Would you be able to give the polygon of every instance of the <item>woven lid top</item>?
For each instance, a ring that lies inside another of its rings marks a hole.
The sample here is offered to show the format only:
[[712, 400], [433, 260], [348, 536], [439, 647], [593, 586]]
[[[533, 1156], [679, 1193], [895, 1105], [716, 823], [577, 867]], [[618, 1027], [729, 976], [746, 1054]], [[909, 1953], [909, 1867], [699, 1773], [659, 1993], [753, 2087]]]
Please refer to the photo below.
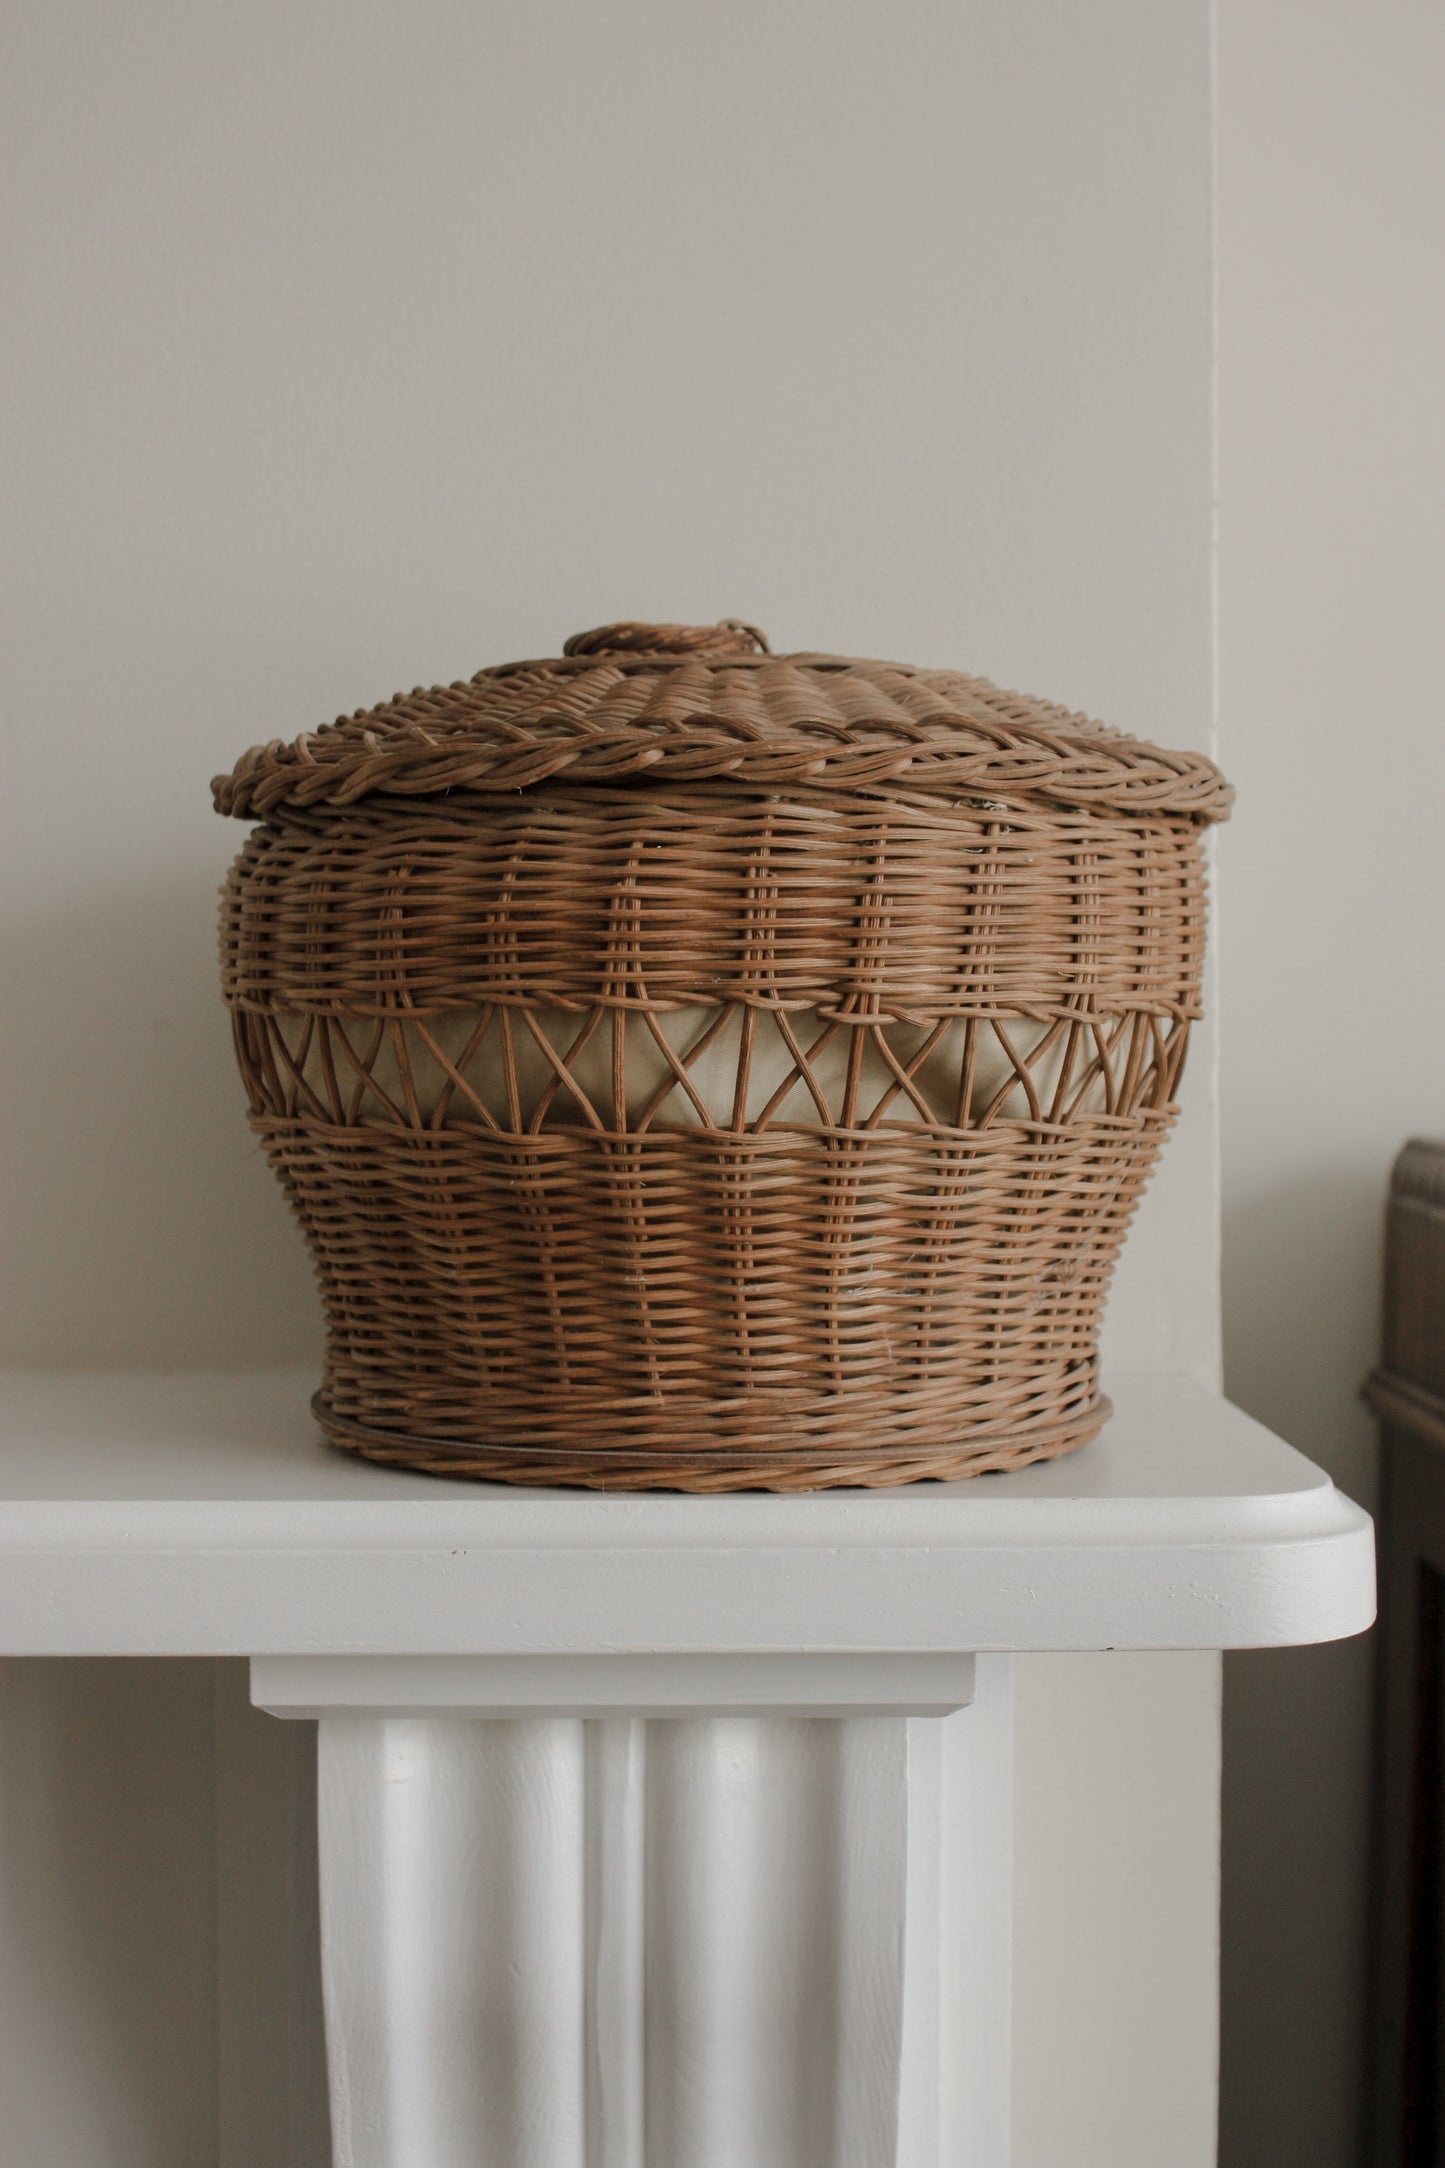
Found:
[[1225, 818], [1234, 794], [1215, 766], [1201, 754], [1163, 750], [1068, 711], [955, 672], [811, 653], [774, 656], [757, 630], [731, 619], [707, 628], [622, 624], [571, 637], [559, 658], [502, 665], [450, 686], [412, 692], [294, 739], [255, 746], [212, 785], [218, 812], [254, 819], [285, 808], [342, 809], [372, 795], [422, 797], [469, 790], [520, 791], [554, 779], [571, 784], [687, 783], [717, 779], [763, 788], [802, 784], [843, 791], [893, 782], [928, 791], [1034, 798], [1065, 806], [1123, 814], [1181, 814], [1205, 821]]

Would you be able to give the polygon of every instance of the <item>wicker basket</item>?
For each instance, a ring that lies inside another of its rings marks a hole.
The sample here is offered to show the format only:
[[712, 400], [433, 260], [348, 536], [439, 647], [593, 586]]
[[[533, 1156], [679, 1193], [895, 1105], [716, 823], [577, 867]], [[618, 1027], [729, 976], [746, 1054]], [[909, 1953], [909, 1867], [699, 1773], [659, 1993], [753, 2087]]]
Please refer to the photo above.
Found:
[[406, 1467], [531, 1483], [779, 1491], [962, 1476], [1065, 1452], [1102, 1424], [1095, 1344], [1107, 1283], [1130, 1217], [1171, 1123], [1205, 946], [1203, 826], [1226, 815], [1231, 792], [1204, 757], [1166, 752], [974, 678], [820, 655], [770, 656], [761, 635], [732, 622], [707, 628], [616, 626], [570, 640], [561, 659], [509, 665], [253, 751], [213, 787], [218, 811], [257, 820], [224, 891], [222, 973], [254, 1126], [306, 1231], [325, 1298], [329, 1343], [317, 1417], [337, 1445]]

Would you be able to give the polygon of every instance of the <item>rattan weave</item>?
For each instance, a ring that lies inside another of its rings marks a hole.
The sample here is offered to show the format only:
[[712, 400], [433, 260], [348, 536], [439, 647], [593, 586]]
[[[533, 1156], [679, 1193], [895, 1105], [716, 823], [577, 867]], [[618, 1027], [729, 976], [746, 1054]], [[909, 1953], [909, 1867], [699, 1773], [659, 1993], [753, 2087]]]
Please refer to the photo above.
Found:
[[258, 820], [226, 884], [222, 972], [252, 1118], [310, 1241], [326, 1305], [329, 1343], [318, 1417], [335, 1441], [369, 1457], [454, 1474], [623, 1488], [795, 1489], [958, 1476], [1063, 1452], [1100, 1427], [1096, 1337], [1112, 1264], [1173, 1115], [1205, 947], [1202, 828], [1228, 811], [1229, 788], [1202, 755], [1169, 753], [972, 677], [820, 656], [771, 657], [752, 627], [612, 627], [571, 640], [562, 659], [509, 666], [253, 750], [213, 786], [218, 810]]

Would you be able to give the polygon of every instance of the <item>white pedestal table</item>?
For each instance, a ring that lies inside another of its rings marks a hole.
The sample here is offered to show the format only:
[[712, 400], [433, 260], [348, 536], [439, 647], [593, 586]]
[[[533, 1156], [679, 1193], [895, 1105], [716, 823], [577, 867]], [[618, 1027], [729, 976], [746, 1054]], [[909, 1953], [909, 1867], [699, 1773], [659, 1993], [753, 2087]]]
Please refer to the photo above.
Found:
[[322, 1445], [307, 1415], [308, 1378], [278, 1374], [10, 1378], [0, 1436], [0, 1653], [248, 1656], [255, 1704], [281, 1717], [318, 1719], [323, 1971], [336, 2168], [1007, 2168], [1011, 1786], [1010, 1655], [1023, 1651], [1216, 1649], [1319, 1641], [1360, 1631], [1373, 1615], [1370, 1521], [1308, 1461], [1202, 1387], [1169, 1374], [1113, 1377], [1116, 1414], [1100, 1440], [1061, 1461], [965, 1483], [791, 1497], [547, 1493], [413, 1477], [350, 1460]]

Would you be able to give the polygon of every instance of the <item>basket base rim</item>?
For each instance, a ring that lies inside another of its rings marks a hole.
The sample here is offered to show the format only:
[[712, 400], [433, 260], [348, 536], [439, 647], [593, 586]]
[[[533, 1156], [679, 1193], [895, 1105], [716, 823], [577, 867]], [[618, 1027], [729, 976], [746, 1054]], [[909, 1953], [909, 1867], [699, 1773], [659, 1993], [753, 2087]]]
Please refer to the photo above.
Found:
[[650, 1451], [632, 1444], [574, 1446], [452, 1440], [380, 1428], [339, 1413], [320, 1391], [311, 1400], [312, 1413], [333, 1447], [373, 1462], [438, 1477], [540, 1487], [625, 1492], [651, 1490], [697, 1493], [744, 1491], [801, 1492], [844, 1487], [889, 1487], [924, 1481], [955, 1481], [1063, 1456], [1096, 1436], [1114, 1410], [1103, 1394], [1069, 1415], [979, 1430], [946, 1442], [861, 1444], [831, 1448], [818, 1444], [786, 1452], [769, 1440], [750, 1448], [733, 1440], [706, 1449]]

